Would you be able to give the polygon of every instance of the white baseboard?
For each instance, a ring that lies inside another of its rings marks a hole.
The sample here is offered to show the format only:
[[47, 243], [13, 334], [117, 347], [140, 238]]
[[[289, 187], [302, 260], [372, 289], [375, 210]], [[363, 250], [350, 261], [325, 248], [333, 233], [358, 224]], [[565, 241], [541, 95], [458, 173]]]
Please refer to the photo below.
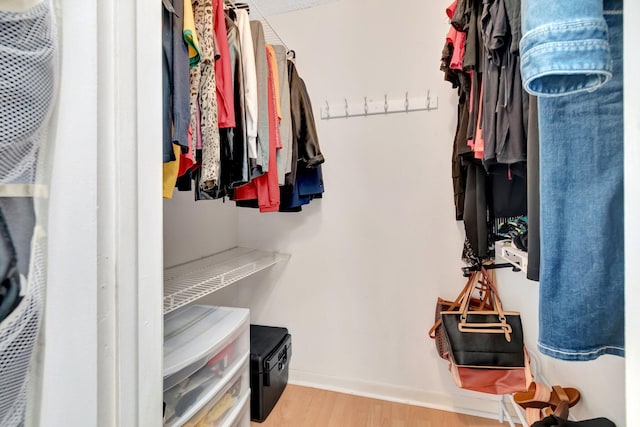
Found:
[[500, 397], [487, 395], [487, 397], [455, 396], [447, 394], [430, 392], [423, 390], [365, 381], [355, 379], [341, 378], [297, 370], [289, 370], [289, 383], [293, 384], [382, 400], [413, 405], [433, 409], [499, 420], [500, 404]]

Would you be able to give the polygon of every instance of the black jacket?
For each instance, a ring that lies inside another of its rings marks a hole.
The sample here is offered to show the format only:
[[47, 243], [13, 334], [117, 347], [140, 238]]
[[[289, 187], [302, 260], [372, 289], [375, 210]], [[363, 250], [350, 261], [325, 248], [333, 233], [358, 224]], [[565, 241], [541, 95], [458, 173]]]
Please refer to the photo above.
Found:
[[293, 152], [291, 173], [286, 176], [285, 181], [287, 186], [292, 186], [296, 179], [297, 167], [305, 167], [309, 168], [318, 166], [325, 161], [320, 149], [311, 102], [304, 81], [299, 77], [294, 62], [288, 61], [289, 80], [291, 99], [291, 113], [293, 133]]

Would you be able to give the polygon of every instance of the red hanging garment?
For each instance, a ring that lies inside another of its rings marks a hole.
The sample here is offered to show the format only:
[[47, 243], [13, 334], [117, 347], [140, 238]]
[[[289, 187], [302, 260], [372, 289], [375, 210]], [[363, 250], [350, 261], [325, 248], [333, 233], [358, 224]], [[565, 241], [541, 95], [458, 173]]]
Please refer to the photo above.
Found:
[[[268, 172], [256, 178], [251, 182], [236, 189], [234, 200], [253, 200], [257, 198], [260, 212], [278, 212], [280, 204], [280, 191], [278, 183], [277, 161], [276, 154], [276, 147], [281, 144], [276, 105], [275, 87], [274, 80], [275, 75], [271, 61], [267, 61], [268, 65], [268, 107], [269, 129], [269, 159]], [[267, 48], [267, 56], [269, 52]]]
[[220, 57], [215, 63], [216, 90], [218, 110], [218, 128], [235, 128], [234, 92], [231, 68], [231, 62], [227, 34], [226, 22], [223, 4], [223, 0], [212, 0], [212, 6], [214, 11], [213, 20], [216, 45], [219, 49]]

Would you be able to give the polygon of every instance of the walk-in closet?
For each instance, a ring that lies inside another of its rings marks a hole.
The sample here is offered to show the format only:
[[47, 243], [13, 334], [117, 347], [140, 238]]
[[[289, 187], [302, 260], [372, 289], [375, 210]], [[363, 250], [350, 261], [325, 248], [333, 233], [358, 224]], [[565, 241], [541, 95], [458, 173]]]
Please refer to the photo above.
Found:
[[[624, 23], [624, 131], [619, 134], [621, 164], [598, 166], [598, 186], [605, 171], [624, 191], [624, 204], [615, 206], [622, 235], [614, 241], [594, 231], [573, 239], [575, 251], [544, 252], [536, 261], [521, 250], [521, 220], [527, 217], [527, 169], [532, 154], [519, 150], [517, 160], [491, 147], [485, 119], [492, 106], [529, 105], [504, 93], [529, 94], [548, 82], [543, 71], [534, 76], [530, 63], [478, 50], [479, 63], [469, 66], [454, 48], [465, 44], [459, 37], [502, 38], [497, 22], [482, 25], [493, 4], [516, 4], [524, 34], [548, 34], [526, 17], [571, 14], [567, 5], [548, 12], [535, 9], [549, 0], [452, 0], [392, 2], [378, 0], [190, 1], [191, 16], [180, 0], [45, 0], [55, 32], [55, 100], [49, 116], [45, 169], [50, 179], [26, 185], [0, 175], [0, 198], [31, 197], [36, 201], [33, 251], [47, 243], [28, 273], [46, 271], [39, 326], [28, 344], [30, 362], [22, 361], [26, 407], [21, 425], [39, 427], [202, 425], [257, 427], [250, 404], [250, 324], [286, 328], [290, 341], [277, 351], [288, 370], [288, 384], [263, 426], [325, 426], [530, 425], [525, 403], [542, 399], [559, 414], [557, 384], [567, 391], [568, 420], [606, 418], [619, 427], [640, 425], [639, 394], [633, 385], [640, 372], [640, 343], [634, 329], [640, 325], [640, 273], [634, 268], [640, 251], [640, 227], [635, 219], [640, 206], [640, 86], [633, 72], [640, 64], [630, 42], [639, 38], [640, 5], [630, 2], [588, 0], [604, 21]], [[463, 288], [470, 293], [457, 306], [520, 314], [526, 371], [530, 368], [538, 395], [473, 391], [461, 375], [474, 367], [459, 365], [430, 335], [439, 298], [453, 301]], [[610, 201], [606, 193], [578, 205], [580, 210], [567, 215], [571, 195], [593, 182], [569, 183], [575, 170], [550, 169], [545, 159], [561, 158], [562, 145], [542, 151], [540, 219], [577, 231]], [[219, 19], [232, 63], [233, 96], [246, 96], [240, 105], [218, 97], [215, 131], [200, 99], [216, 93], [193, 96], [194, 64], [199, 60], [198, 83], [218, 64], [219, 45], [194, 45], [199, 16], [211, 3], [220, 7]], [[252, 41], [266, 57], [262, 71], [268, 80], [262, 112], [271, 122], [257, 122], [250, 99], [242, 47], [252, 43], [249, 20], [261, 23], [262, 42]], [[167, 21], [195, 16], [192, 32], [185, 30], [186, 88], [168, 81]], [[595, 119], [559, 97], [541, 95], [542, 138], [564, 131], [553, 127], [572, 114], [586, 133]], [[572, 350], [580, 340], [615, 323], [624, 345], [601, 348], [596, 356]], [[0, 34], [26, 12], [33, 21], [38, 1], [0, 0]], [[609, 319], [589, 314], [612, 302], [603, 296], [602, 277], [617, 278], [619, 303]], [[461, 149], [482, 175], [504, 161], [499, 178], [486, 179], [489, 195], [459, 158]], [[596, 243], [620, 255], [608, 263], [575, 258]], [[613, 78], [606, 63], [602, 75], [588, 76], [595, 86], [584, 93], [593, 99], [612, 79], [622, 85], [621, 69]], [[566, 298], [549, 307], [548, 271], [561, 277]], [[494, 141], [517, 139], [514, 122], [498, 116]], [[485, 70], [483, 85], [475, 73], [484, 61], [499, 63], [491, 73], [516, 75], [520, 89]], [[215, 134], [219, 163], [204, 167], [209, 136]], [[499, 198], [507, 184], [503, 215], [481, 218]], [[185, 110], [198, 116], [175, 118], [176, 90], [183, 90]], [[601, 46], [609, 36], [597, 26], [583, 46]], [[188, 156], [189, 173], [167, 170], [167, 164]], [[295, 149], [260, 143], [277, 136], [278, 142], [305, 140]], [[475, 4], [477, 16], [455, 15], [455, 7]], [[562, 322], [578, 318], [587, 332], [571, 332]], [[529, 280], [530, 264], [541, 261], [542, 279]], [[17, 357], [0, 347], [0, 371]], [[477, 300], [472, 291], [499, 292], [500, 299]], [[594, 299], [577, 307], [571, 301], [593, 291]], [[172, 132], [185, 129], [182, 148]], [[194, 350], [204, 337], [214, 344]], [[593, 110], [606, 111], [609, 97]], [[10, 62], [0, 59], [0, 77]], [[556, 237], [546, 229], [545, 246]], [[588, 8], [572, 1], [581, 15]], [[503, 236], [484, 246], [488, 236]], [[0, 400], [0, 416], [9, 411]], [[474, 132], [485, 129], [483, 141]]]

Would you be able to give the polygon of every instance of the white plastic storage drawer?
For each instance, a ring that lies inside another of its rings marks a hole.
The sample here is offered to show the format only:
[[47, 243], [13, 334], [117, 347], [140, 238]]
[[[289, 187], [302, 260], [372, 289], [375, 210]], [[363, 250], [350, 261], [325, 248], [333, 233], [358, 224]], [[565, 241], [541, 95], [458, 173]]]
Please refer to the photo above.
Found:
[[[230, 427], [242, 409], [247, 395], [250, 395], [250, 387], [248, 363], [241, 367], [231, 379], [216, 390], [211, 390], [193, 397], [191, 401], [185, 401], [184, 405], [187, 409], [183, 412], [173, 412], [175, 408], [170, 408], [168, 403], [165, 425], [169, 427]], [[188, 400], [192, 396], [185, 396], [182, 398]]]
[[163, 389], [166, 391], [178, 385], [187, 391], [203, 386], [193, 382], [198, 380], [214, 382], [224, 376], [227, 369], [232, 366], [249, 351], [249, 310], [247, 309], [194, 305], [181, 308], [166, 315], [164, 321], [164, 352]]
[[239, 414], [231, 426], [232, 427], [251, 427], [250, 412], [250, 401], [251, 395], [249, 390], [245, 398], [245, 402]]

